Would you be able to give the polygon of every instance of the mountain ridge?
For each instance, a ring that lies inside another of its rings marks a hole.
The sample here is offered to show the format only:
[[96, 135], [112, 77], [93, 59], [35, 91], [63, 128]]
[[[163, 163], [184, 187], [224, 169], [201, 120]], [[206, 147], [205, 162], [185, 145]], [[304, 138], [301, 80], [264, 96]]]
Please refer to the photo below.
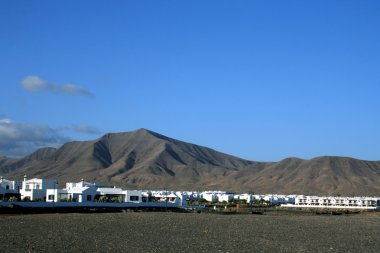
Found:
[[20, 180], [25, 173], [30, 177], [41, 177], [58, 179], [61, 185], [67, 181], [77, 181], [83, 178], [101, 183], [117, 185], [129, 188], [152, 189], [203, 190], [226, 190], [240, 192], [252, 191], [263, 193], [343, 195], [380, 195], [380, 162], [361, 160], [349, 157], [327, 156], [316, 157], [311, 159], [304, 159], [293, 157], [276, 162], [261, 162], [251, 161], [233, 156], [205, 147], [177, 140], [146, 129], [142, 128], [131, 132], [111, 133], [106, 134], [94, 140], [84, 141], [74, 141], [66, 143], [59, 148], [42, 148], [25, 157], [18, 159], [12, 159], [0, 157], [0, 172], [4, 177]]

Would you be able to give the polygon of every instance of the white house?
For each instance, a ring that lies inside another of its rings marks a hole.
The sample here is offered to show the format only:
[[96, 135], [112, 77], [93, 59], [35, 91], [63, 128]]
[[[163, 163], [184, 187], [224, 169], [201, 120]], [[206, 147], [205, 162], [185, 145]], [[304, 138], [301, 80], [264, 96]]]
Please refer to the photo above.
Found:
[[181, 199], [173, 192], [168, 193], [170, 194], [166, 194], [162, 200], [162, 201], [170, 203], [175, 203], [180, 204]]
[[284, 204], [288, 203], [288, 198], [286, 196], [282, 195], [273, 195], [272, 198], [271, 204], [277, 205]]
[[7, 198], [14, 196], [19, 196], [19, 192], [22, 187], [22, 183], [19, 181], [13, 181], [5, 179], [2, 176], [0, 179], [0, 200], [4, 200], [2, 199]]
[[214, 192], [202, 192], [201, 195], [202, 198], [209, 202], [218, 202], [218, 195]]
[[87, 187], [72, 187], [74, 188], [66, 189], [47, 189], [47, 197], [46, 201], [49, 202], [58, 202], [62, 201], [79, 202], [92, 202], [97, 194], [97, 192], [95, 188]]
[[99, 184], [93, 183], [88, 182], [83, 179], [82, 178], [80, 182], [67, 182], [66, 185], [66, 189], [69, 189], [77, 187], [85, 187], [96, 188], [94, 189], [98, 188], [103, 187], [103, 186]]
[[114, 187], [113, 188], [105, 187], [100, 187], [102, 188], [97, 188], [97, 199], [100, 200], [101, 196], [102, 196], [106, 197], [106, 201], [113, 202], [123, 202], [125, 199], [125, 195], [123, 191], [123, 189]]
[[[122, 188], [110, 188], [102, 187], [98, 188], [96, 184], [92, 184], [81, 180], [81, 182], [75, 183], [66, 183], [67, 188], [61, 189], [47, 189], [47, 196], [48, 194], [47, 202], [57, 202], [61, 201], [80, 202], [92, 202], [96, 201], [117, 202], [123, 202], [124, 198], [124, 194]], [[104, 200], [101, 198], [104, 197]]]
[[46, 199], [46, 190], [49, 189], [53, 189], [57, 186], [55, 185], [57, 184], [55, 180], [43, 179], [34, 178], [28, 180], [26, 174], [22, 183], [22, 189], [20, 189], [21, 199], [24, 200], [30, 200], [28, 201], [37, 200], [41, 200], [45, 201]]
[[138, 190], [125, 190], [123, 191], [124, 197], [124, 202], [128, 202], [137, 203], [143, 202], [143, 198], [142, 191]]
[[47, 189], [47, 202], [57, 202], [61, 201], [80, 202], [92, 202], [96, 201], [115, 202], [126, 202], [139, 203], [143, 201], [142, 195], [142, 191], [134, 190], [124, 190], [120, 188], [112, 187], [103, 187], [99, 184], [86, 182], [83, 178], [80, 182], [70, 182], [66, 183], [66, 188], [62, 189]]
[[185, 192], [178, 191], [174, 193], [178, 198], [178, 204], [181, 206], [186, 206], [188, 205], [188, 201], [195, 201], [199, 200], [200, 196], [201, 195], [197, 192], [183, 191]]
[[230, 193], [222, 193], [217, 195], [218, 197], [218, 202], [232, 202], [234, 198], [234, 194]]
[[180, 204], [181, 198], [177, 196], [175, 192], [169, 191], [163, 190], [165, 191], [151, 191], [150, 194], [154, 197], [156, 201], [161, 202], [173, 203], [177, 203]]
[[332, 196], [306, 196], [300, 195], [295, 198], [295, 205], [283, 205], [287, 207], [289, 206], [292, 207], [292, 206], [297, 207], [305, 207], [309, 208], [313, 207], [326, 208], [336, 208], [359, 209], [374, 209], [380, 206], [380, 198], [370, 197], [344, 197], [336, 196], [338, 197]]
[[97, 190], [98, 185], [94, 183], [85, 182], [83, 179], [79, 182], [72, 182], [66, 183], [66, 188], [62, 189], [47, 189], [47, 197], [46, 201], [49, 202], [69, 201], [72, 202], [90, 202], [94, 200], [96, 195], [98, 194], [96, 190]]
[[201, 199], [201, 194], [200, 192], [190, 191], [185, 191], [181, 192], [181, 195], [185, 197], [189, 200], [195, 201], [199, 199], [200, 197]]
[[245, 200], [247, 204], [254, 202], [255, 200], [255, 198], [253, 194], [245, 193], [243, 194], [239, 194], [234, 196], [234, 199], [239, 200]]

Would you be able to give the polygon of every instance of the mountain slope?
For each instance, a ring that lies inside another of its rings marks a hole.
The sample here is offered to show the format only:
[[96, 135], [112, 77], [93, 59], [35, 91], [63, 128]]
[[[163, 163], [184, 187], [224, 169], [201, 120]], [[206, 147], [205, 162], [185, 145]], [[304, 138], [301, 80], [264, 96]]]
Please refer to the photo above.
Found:
[[140, 129], [132, 132], [107, 134], [93, 141], [71, 142], [65, 144], [59, 149], [46, 148], [38, 150], [25, 158], [17, 159], [0, 158], [0, 172], [5, 178], [21, 179], [24, 174], [33, 177], [56, 178], [62, 185], [67, 181], [77, 181], [83, 178], [87, 180], [131, 188], [201, 190], [206, 189], [240, 191], [254, 191], [260, 193], [276, 193], [364, 195], [380, 195], [380, 162], [359, 160], [351, 158], [339, 157], [320, 157], [309, 160], [304, 160], [296, 158], [289, 158], [276, 163], [262, 163], [249, 161], [232, 156], [204, 147], [176, 140], [145, 129]]
[[30, 159], [39, 156], [43, 151], [39, 150], [27, 157], [1, 168], [4, 175], [13, 178], [22, 178], [22, 175], [56, 178], [61, 182], [84, 179], [94, 181], [136, 187], [161, 188], [167, 187], [178, 188], [192, 188], [199, 183], [206, 185], [210, 182], [210, 178], [226, 175], [254, 163], [218, 152], [211, 149], [175, 140], [144, 129], [140, 129], [136, 131], [125, 133], [108, 134], [94, 141], [72, 142], [67, 143], [57, 150], [41, 159]]
[[286, 159], [268, 166], [263, 170], [255, 174], [249, 182], [250, 184], [254, 185], [259, 189], [265, 189], [270, 192], [295, 193], [333, 195], [380, 195], [380, 162], [365, 161], [344, 157], [324, 157], [320, 157], [309, 160], [294, 159]]

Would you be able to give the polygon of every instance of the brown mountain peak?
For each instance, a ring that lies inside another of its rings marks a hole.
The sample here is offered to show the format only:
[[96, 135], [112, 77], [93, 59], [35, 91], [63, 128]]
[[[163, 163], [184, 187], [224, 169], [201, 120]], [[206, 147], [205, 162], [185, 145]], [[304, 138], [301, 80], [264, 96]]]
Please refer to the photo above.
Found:
[[380, 195], [380, 162], [364, 161], [346, 157], [326, 156], [305, 160], [298, 158], [287, 158], [277, 162], [263, 163], [249, 161], [213, 150], [209, 148], [173, 139], [149, 130], [142, 128], [130, 132], [110, 133], [91, 141], [76, 141], [67, 143], [57, 150], [50, 148], [38, 150], [26, 158], [13, 160], [7, 159], [0, 159], [0, 172], [3, 176], [11, 178], [20, 178], [24, 175], [58, 179], [61, 182], [71, 181], [76, 178], [84, 178], [88, 180], [106, 184], [110, 183], [128, 188], [162, 189], [167, 188], [182, 190], [220, 189], [240, 192], [253, 190], [258, 193], [309, 194], [327, 194], [364, 195]]

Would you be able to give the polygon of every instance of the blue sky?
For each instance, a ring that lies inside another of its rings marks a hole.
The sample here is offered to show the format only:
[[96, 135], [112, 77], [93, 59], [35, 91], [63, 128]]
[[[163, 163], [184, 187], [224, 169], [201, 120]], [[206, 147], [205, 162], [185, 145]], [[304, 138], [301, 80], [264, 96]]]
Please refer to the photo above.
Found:
[[310, 158], [325, 155], [349, 156], [369, 160], [379, 160], [380, 140], [380, 1], [219, 1], [57, 1], [0, 1], [0, 155], [13, 156], [24, 155], [41, 146], [58, 146], [67, 140], [89, 140], [110, 132], [121, 132], [144, 128], [181, 140], [205, 146], [243, 158], [259, 161], [277, 161], [287, 157]]

